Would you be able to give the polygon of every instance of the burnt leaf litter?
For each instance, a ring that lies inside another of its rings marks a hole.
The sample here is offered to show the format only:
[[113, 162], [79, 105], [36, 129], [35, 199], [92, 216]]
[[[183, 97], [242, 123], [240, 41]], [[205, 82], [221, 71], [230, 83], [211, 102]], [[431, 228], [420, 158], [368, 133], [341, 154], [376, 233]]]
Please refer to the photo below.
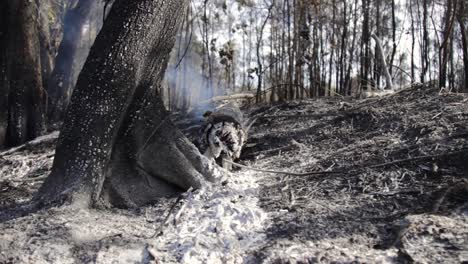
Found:
[[[356, 101], [347, 101], [339, 97], [288, 102], [269, 107], [259, 107], [251, 112], [259, 118], [250, 134], [249, 144], [243, 153], [247, 163], [255, 167], [301, 172], [314, 171], [336, 171], [337, 174], [312, 175], [302, 177], [270, 174], [262, 179], [261, 201], [264, 209], [274, 214], [272, 224], [267, 230], [269, 246], [259, 253], [260, 257], [271, 255], [269, 251], [281, 250], [301, 241], [309, 245], [303, 260], [316, 261], [373, 261], [374, 257], [365, 257], [368, 253], [356, 246], [356, 252], [343, 251], [339, 248], [351, 248], [357, 244], [364, 245], [373, 250], [398, 249], [396, 261], [439, 262], [468, 261], [468, 96], [464, 94], [444, 93], [430, 85], [420, 84], [400, 91], [393, 95]], [[281, 256], [274, 260], [281, 262], [288, 260]], [[329, 255], [322, 253], [325, 248]], [[332, 243], [328, 248], [324, 243]], [[333, 243], [337, 248], [332, 250]]]

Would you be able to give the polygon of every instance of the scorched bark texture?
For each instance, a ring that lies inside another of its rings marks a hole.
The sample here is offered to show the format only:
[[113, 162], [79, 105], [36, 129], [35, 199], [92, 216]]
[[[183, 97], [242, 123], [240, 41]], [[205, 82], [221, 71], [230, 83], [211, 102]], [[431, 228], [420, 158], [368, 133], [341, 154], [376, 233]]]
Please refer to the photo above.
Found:
[[78, 80], [65, 116], [64, 124], [59, 139], [52, 171], [35, 197], [44, 203], [66, 197], [81, 202], [85, 206], [107, 203], [124, 206], [138, 206], [154, 200], [160, 196], [172, 194], [178, 190], [201, 186], [205, 179], [213, 175], [215, 168], [197, 150], [172, 124], [157, 92], [165, 71], [170, 52], [174, 44], [175, 35], [188, 1], [172, 0], [165, 1], [155, 0], [116, 0], [92, 48]]

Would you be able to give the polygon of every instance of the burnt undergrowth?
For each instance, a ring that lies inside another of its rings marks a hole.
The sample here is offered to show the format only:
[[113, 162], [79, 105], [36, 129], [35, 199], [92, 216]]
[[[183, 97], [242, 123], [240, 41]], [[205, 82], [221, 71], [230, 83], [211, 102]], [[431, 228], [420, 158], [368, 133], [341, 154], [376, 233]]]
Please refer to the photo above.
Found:
[[[386, 97], [344, 102], [338, 97], [285, 103], [270, 107], [260, 107], [251, 113], [259, 119], [252, 129], [247, 147], [244, 151], [244, 160], [252, 166], [296, 172], [319, 171], [336, 171], [337, 174], [314, 175], [302, 177], [283, 175], [265, 175], [261, 195], [262, 207], [274, 215], [272, 223], [267, 232], [271, 251], [288, 246], [289, 242], [277, 242], [282, 240], [321, 243], [343, 239], [348, 241], [348, 246], [355, 244], [364, 245], [371, 249], [381, 249], [398, 248], [400, 253], [407, 246], [399, 242], [400, 222], [412, 215], [422, 216], [426, 214], [444, 216], [467, 213], [468, 189], [468, 97], [462, 94], [442, 93], [430, 84], [413, 86]], [[270, 250], [264, 249], [259, 258], [266, 258]], [[450, 251], [453, 258], [463, 250]], [[459, 229], [464, 237], [468, 237], [465, 229]]]
[[[250, 118], [258, 118], [250, 131], [240, 161], [254, 168], [294, 172], [335, 172], [303, 176], [263, 173], [253, 173], [260, 183], [260, 205], [269, 214], [269, 225], [265, 228], [266, 240], [250, 252], [259, 261], [280, 263], [295, 260], [299, 261], [374, 262], [382, 257], [391, 262], [434, 262], [449, 261], [458, 262], [468, 260], [466, 241], [468, 241], [468, 95], [443, 93], [430, 84], [413, 86], [386, 97], [357, 100], [336, 97], [302, 100], [253, 107], [246, 110]], [[37, 190], [51, 169], [57, 135], [54, 134], [0, 154], [0, 208], [18, 209], [16, 215], [10, 210], [0, 210], [4, 220], [14, 219], [22, 215], [20, 210]], [[183, 130], [198, 132], [202, 119], [172, 116], [175, 122]], [[157, 207], [164, 211], [168, 204], [162, 204]], [[233, 173], [245, 173], [243, 168]], [[187, 133], [195, 138], [197, 134]]]

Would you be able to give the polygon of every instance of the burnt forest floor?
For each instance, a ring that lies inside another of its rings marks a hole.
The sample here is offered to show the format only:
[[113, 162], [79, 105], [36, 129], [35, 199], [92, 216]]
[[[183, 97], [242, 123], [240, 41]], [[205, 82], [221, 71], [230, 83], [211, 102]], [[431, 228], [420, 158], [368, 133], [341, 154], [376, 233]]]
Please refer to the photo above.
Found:
[[[310, 176], [259, 172], [242, 168], [226, 174], [227, 179], [218, 184], [185, 194], [179, 203], [176, 198], [161, 199], [157, 204], [135, 210], [112, 209], [106, 210], [85, 210], [68, 206], [35, 212], [23, 217], [10, 217], [0, 210], [0, 263], [262, 263], [408, 263], [468, 263], [468, 96], [464, 94], [442, 93], [431, 85], [415, 85], [388, 96], [358, 100], [338, 97], [302, 100], [247, 108], [246, 114], [257, 119], [250, 132], [240, 163], [254, 168], [295, 173], [311, 172]], [[0, 152], [0, 208], [10, 208], [29, 200], [50, 171], [58, 133], [52, 133], [19, 147]]]
[[416, 85], [389, 96], [353, 101], [335, 97], [326, 99], [304, 100], [256, 108], [250, 114], [258, 119], [249, 135], [249, 143], [243, 152], [244, 163], [257, 168], [294, 172], [332, 172], [328, 174], [315, 174], [308, 176], [285, 175], [265, 173], [260, 181], [260, 205], [271, 215], [271, 223], [267, 231], [267, 244], [258, 251], [258, 258], [270, 262], [281, 262], [293, 259], [306, 262], [387, 262], [457, 263], [468, 262], [468, 95], [441, 93], [435, 88], [428, 85]]

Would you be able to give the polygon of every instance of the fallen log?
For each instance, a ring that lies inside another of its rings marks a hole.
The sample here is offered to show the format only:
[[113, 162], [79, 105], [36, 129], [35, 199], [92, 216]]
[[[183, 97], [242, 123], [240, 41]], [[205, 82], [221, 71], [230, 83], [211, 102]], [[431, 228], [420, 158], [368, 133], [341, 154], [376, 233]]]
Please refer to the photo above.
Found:
[[246, 99], [251, 99], [255, 97], [253, 96], [255, 95], [247, 93], [249, 94], [237, 94], [222, 96], [216, 96], [206, 100], [200, 102], [201, 105], [211, 103], [225, 100], [229, 101], [233, 100]]

